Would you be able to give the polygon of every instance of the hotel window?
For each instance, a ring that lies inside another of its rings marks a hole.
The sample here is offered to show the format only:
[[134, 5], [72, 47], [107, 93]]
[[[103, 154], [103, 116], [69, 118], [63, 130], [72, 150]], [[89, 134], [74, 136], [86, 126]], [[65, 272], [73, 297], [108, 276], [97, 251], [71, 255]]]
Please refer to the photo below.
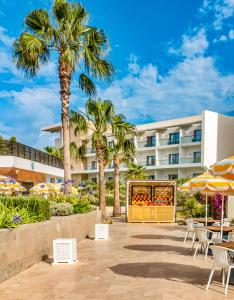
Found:
[[200, 129], [196, 129], [198, 130], [194, 130], [193, 138], [193, 142], [200, 142], [201, 140], [202, 134], [202, 130]]
[[179, 144], [180, 140], [180, 133], [178, 132], [174, 132], [176, 133], [170, 133], [169, 138], [169, 144]]
[[155, 176], [153, 175], [149, 175], [148, 178], [150, 180], [154, 180], [155, 178]]
[[148, 147], [154, 147], [156, 144], [156, 136], [147, 136], [146, 138], [146, 142], [145, 146]]
[[196, 163], [200, 163], [201, 161], [201, 152], [200, 151], [198, 152], [194, 152], [193, 155], [193, 162]]
[[151, 166], [155, 165], [155, 156], [147, 156], [146, 159], [146, 164], [147, 166]]
[[168, 180], [174, 180], [178, 179], [178, 174], [169, 174], [168, 176]]
[[108, 144], [109, 147], [113, 148], [114, 144], [114, 141], [109, 141]]
[[95, 177], [90, 180], [94, 183], [97, 183], [97, 178]]
[[203, 173], [193, 173], [193, 175], [191, 176], [196, 177], [202, 174]]
[[179, 164], [179, 153], [175, 153], [173, 154], [169, 154], [169, 164]]
[[108, 176], [108, 181], [111, 181], [115, 179], [113, 178], [115, 177], [111, 176], [109, 178]]
[[96, 161], [92, 161], [91, 164], [91, 169], [93, 170], [97, 168], [96, 163]]

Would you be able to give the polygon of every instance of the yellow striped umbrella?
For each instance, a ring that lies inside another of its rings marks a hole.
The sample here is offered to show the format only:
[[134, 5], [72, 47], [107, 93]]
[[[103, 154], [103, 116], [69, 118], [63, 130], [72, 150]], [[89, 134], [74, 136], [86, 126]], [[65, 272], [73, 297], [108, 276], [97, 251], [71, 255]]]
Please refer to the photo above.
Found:
[[190, 180], [186, 182], [182, 185], [177, 188], [179, 191], [184, 192], [190, 192], [191, 191], [191, 187]]
[[[56, 189], [58, 193], [63, 193], [65, 189], [64, 184], [65, 183], [59, 183], [55, 184]], [[72, 194], [77, 194], [78, 193], [78, 189], [73, 186], [72, 187]]]
[[[207, 195], [212, 194], [218, 193], [218, 192], [222, 194], [222, 224], [223, 222], [223, 207], [224, 195], [227, 195], [234, 194], [234, 182], [221, 176], [215, 176], [208, 172], [205, 173], [191, 179], [184, 188], [187, 188], [187, 191], [190, 191], [194, 193], [197, 192], [201, 192], [201, 193], [206, 195], [206, 226], [207, 224]], [[223, 224], [221, 227], [221, 234], [222, 236], [223, 228]]]
[[54, 194], [58, 193], [54, 184], [52, 183], [41, 183], [37, 184], [33, 187], [30, 189], [30, 193], [35, 194]]
[[225, 178], [230, 180], [234, 180], [234, 156], [231, 156], [227, 158], [218, 162], [212, 166], [211, 165], [211, 170], [214, 175], [219, 175]]
[[9, 194], [13, 192], [22, 192], [27, 191], [25, 187], [24, 187], [18, 182], [13, 178], [5, 176], [0, 175], [0, 193], [7, 193]]

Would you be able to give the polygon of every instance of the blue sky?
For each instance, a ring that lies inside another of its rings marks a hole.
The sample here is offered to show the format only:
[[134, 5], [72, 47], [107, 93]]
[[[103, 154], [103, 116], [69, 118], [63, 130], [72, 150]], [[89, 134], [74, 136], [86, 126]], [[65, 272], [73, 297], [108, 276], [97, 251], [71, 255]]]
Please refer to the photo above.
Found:
[[[105, 30], [110, 40], [110, 49], [109, 56], [116, 69], [116, 75], [111, 85], [100, 82], [97, 83], [98, 93], [101, 97], [112, 100], [115, 104], [118, 112], [124, 113], [130, 121], [137, 124], [186, 116], [200, 113], [204, 108], [234, 116], [234, 0], [149, 0], [143, 1], [125, 0], [87, 0], [82, 2], [90, 14], [90, 23]], [[0, 135], [7, 137], [14, 135], [21, 142], [37, 147], [42, 147], [53, 142], [53, 135], [40, 132], [40, 128], [46, 125], [60, 120], [60, 105], [56, 61], [52, 61], [49, 65], [42, 67], [37, 78], [28, 80], [19, 73], [12, 62], [11, 53], [11, 45], [15, 38], [24, 30], [23, 21], [26, 14], [37, 8], [50, 8], [52, 2], [48, 0], [31, 0], [13, 1], [0, 0]], [[84, 107], [86, 97], [77, 87], [75, 74], [72, 86], [71, 108]]]

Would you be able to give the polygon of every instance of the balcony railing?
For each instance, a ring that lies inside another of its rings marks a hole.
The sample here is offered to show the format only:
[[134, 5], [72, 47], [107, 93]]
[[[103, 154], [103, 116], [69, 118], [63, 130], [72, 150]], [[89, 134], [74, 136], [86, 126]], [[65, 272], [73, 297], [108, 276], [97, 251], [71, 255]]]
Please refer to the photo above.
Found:
[[154, 160], [150, 161], [141, 161], [136, 163], [142, 166], [147, 166], [145, 167], [150, 166], [156, 166], [156, 161]]
[[152, 142], [150, 143], [146, 141], [141, 141], [143, 142], [137, 142], [137, 144], [138, 148], [142, 148], [155, 147], [156, 146], [156, 142]]
[[168, 159], [164, 160], [159, 160], [159, 166], [164, 165], [172, 165], [179, 164], [179, 160], [177, 159], [173, 160], [169, 160]]
[[95, 149], [91, 148], [86, 148], [86, 154], [91, 154], [95, 153]]
[[181, 164], [196, 163], [201, 163], [201, 158], [181, 158], [180, 160]]
[[87, 170], [97, 170], [97, 165], [88, 165], [87, 168]]
[[201, 138], [192, 136], [183, 136], [185, 137], [181, 137], [181, 143], [185, 144], [186, 143], [201, 142]]
[[160, 139], [159, 142], [159, 146], [171, 145], [175, 145], [180, 143], [181, 142], [177, 139]]
[[63, 169], [63, 164], [62, 160], [54, 156], [42, 151], [36, 149], [14, 141], [2, 140], [0, 142], [0, 155], [3, 156], [14, 156], [30, 160], [36, 162], [40, 163], [54, 167]]

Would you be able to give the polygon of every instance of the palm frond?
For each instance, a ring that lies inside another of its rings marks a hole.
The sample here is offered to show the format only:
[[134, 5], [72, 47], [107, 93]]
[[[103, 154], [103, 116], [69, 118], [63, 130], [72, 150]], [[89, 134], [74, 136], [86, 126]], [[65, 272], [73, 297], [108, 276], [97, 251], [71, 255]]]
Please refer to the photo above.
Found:
[[85, 91], [85, 93], [91, 96], [96, 94], [96, 88], [93, 82], [86, 74], [82, 73], [81, 73], [79, 77], [79, 86], [82, 91]]
[[24, 71], [27, 77], [32, 77], [36, 75], [40, 67], [40, 64], [44, 64], [48, 62], [49, 58], [49, 51], [46, 44], [44, 40], [38, 37], [27, 32], [25, 32], [14, 42], [13, 49], [13, 57], [16, 62], [17, 69]]
[[51, 24], [49, 15], [47, 11], [43, 9], [38, 9], [40, 10], [35, 10], [33, 11], [26, 17], [25, 22], [26, 26], [34, 33], [44, 38], [48, 41], [49, 40], [53, 37], [54, 33], [54, 29]]
[[70, 143], [70, 150], [71, 156], [77, 160], [79, 159], [83, 159], [85, 155], [86, 151], [85, 146], [83, 145], [79, 147], [78, 148], [75, 142], [71, 142], [73, 143]]
[[74, 132], [76, 136], [79, 133], [86, 133], [88, 129], [88, 124], [87, 120], [84, 115], [83, 115], [80, 113], [75, 111], [71, 111], [70, 116], [70, 122], [71, 126], [74, 126]]

